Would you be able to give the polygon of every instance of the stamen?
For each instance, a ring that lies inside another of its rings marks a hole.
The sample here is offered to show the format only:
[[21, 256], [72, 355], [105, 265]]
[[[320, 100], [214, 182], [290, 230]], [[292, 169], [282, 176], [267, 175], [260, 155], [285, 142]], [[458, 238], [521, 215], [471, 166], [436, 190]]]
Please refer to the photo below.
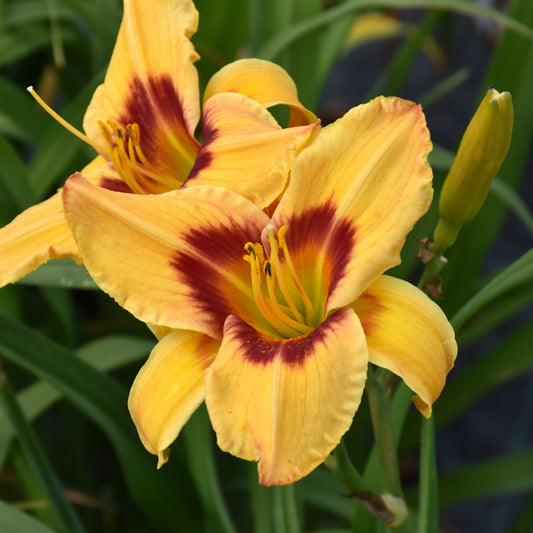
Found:
[[276, 295], [274, 278], [271, 273], [270, 261], [265, 262], [264, 270], [268, 293], [268, 298], [267, 300], [271, 308], [277, 315], [282, 317], [284, 323], [285, 323], [301, 334], [309, 333], [309, 328], [304, 324], [303, 320], [294, 320], [287, 314], [293, 310], [290, 307], [280, 304]]
[[292, 277], [292, 280], [301, 296], [305, 306], [308, 319], [314, 316], [314, 307], [312, 303], [300, 281], [289, 253], [285, 238], [286, 233], [288, 229], [288, 225], [283, 225], [278, 231], [278, 238], [279, 246], [283, 251], [286, 264]]
[[271, 225], [268, 229], [268, 238], [271, 248], [270, 259], [273, 263], [274, 267], [274, 274], [281, 292], [295, 319], [301, 322], [304, 322], [304, 318], [296, 306], [291, 296], [287, 286], [285, 277], [283, 274], [284, 270], [281, 265], [278, 257], [279, 249], [278, 244], [274, 237], [273, 228]]
[[251, 277], [253, 294], [257, 305], [261, 313], [270, 324], [282, 335], [289, 338], [302, 335], [301, 333], [295, 330], [283, 320], [285, 317], [276, 313], [270, 306], [262, 287], [262, 282], [259, 257], [255, 252], [258, 246], [248, 243], [245, 247], [250, 254], [249, 256], [251, 268]]
[[[140, 146], [140, 134], [139, 127], [136, 123], [128, 125], [128, 147], [126, 151], [126, 133], [123, 127], [110, 120], [107, 124], [102, 121], [98, 121], [98, 125], [105, 142], [104, 147], [93, 141], [86, 135], [71, 125], [49, 106], [35, 91], [30, 85], [27, 90], [46, 112], [71, 133], [100, 153], [108, 156], [110, 161], [121, 175], [129, 187], [135, 192], [145, 195], [147, 191], [142, 188], [141, 180], [137, 179], [136, 173], [140, 174], [145, 177], [170, 189], [176, 188], [176, 184], [172, 177], [157, 174], [155, 167], [149, 163]], [[114, 147], [113, 133], [115, 133], [121, 155], [117, 155], [116, 147]]]
[[149, 169], [154, 170], [154, 168], [147, 159], [144, 154], [141, 148], [140, 143], [140, 131], [139, 127], [137, 123], [133, 123], [128, 125], [128, 130], [130, 135], [130, 139], [135, 149], [136, 154], [139, 159], [144, 166]]
[[[262, 244], [249, 242], [245, 244], [245, 249], [249, 255], [243, 258], [251, 264], [252, 288], [255, 300], [259, 310], [272, 327], [280, 334], [286, 338], [292, 338], [308, 334], [314, 326], [310, 320], [315, 320], [312, 315], [304, 317], [303, 312], [304, 305], [298, 299], [300, 293], [291, 273], [286, 268], [286, 264], [279, 261], [279, 248], [278, 243], [274, 235], [273, 226], [268, 226], [268, 239], [270, 246], [269, 259], [266, 259]], [[299, 301], [302, 311], [297, 307]], [[287, 255], [289, 251], [283, 253]]]

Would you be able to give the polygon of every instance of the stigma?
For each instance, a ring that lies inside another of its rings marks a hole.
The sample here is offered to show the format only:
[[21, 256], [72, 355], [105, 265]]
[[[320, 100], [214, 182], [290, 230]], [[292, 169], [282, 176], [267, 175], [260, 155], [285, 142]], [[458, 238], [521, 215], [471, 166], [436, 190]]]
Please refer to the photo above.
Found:
[[283, 338], [295, 338], [309, 333], [317, 326], [317, 312], [298, 276], [288, 249], [285, 237], [288, 227], [283, 225], [275, 235], [273, 225], [268, 225], [267, 230], [270, 249], [268, 258], [262, 244], [249, 242], [244, 246], [247, 253], [243, 258], [250, 263], [252, 288], [257, 307], [270, 326]]

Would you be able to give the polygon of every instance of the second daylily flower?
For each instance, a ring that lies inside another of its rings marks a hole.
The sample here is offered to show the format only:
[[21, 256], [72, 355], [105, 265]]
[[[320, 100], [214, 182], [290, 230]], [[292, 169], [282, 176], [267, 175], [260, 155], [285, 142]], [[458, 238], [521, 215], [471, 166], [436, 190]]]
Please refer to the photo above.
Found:
[[432, 196], [431, 171], [426, 160], [431, 145], [423, 114], [417, 105], [394, 98], [380, 98], [354, 109], [336, 123], [323, 129], [292, 161], [290, 184], [270, 219], [256, 204], [232, 191], [212, 186], [186, 188], [155, 196], [140, 197], [94, 187], [79, 174], [69, 178], [63, 192], [65, 211], [86, 265], [96, 282], [140, 320], [174, 329], [160, 341], [139, 374], [130, 393], [130, 409], [145, 447], [165, 463], [169, 447], [185, 422], [204, 399], [221, 448], [243, 459], [259, 461], [260, 482], [267, 485], [290, 483], [304, 476], [327, 458], [351, 424], [363, 393], [368, 361], [398, 374], [415, 393], [415, 405], [428, 417], [457, 354], [453, 331], [439, 307], [413, 285], [382, 274], [399, 261], [399, 250], [416, 220], [426, 211]]
[[[212, 78], [205, 91], [203, 114], [203, 146], [195, 139], [195, 132], [200, 116], [200, 102], [197, 72], [193, 64], [199, 57], [189, 39], [196, 30], [198, 15], [191, 0], [125, 0], [123, 20], [104, 83], [95, 91], [84, 118], [86, 135], [73, 131], [98, 151], [101, 155], [81, 172], [94, 184], [108, 189], [126, 191], [139, 194], [160, 193], [190, 185], [221, 185], [244, 195], [261, 207], [270, 204], [283, 190], [289, 169], [289, 156], [306, 142], [318, 125], [316, 117], [300, 104], [293, 81], [281, 67], [269, 62], [252, 59], [238, 61], [225, 67]], [[0, 231], [0, 286], [16, 281], [51, 258], [70, 257], [81, 263], [78, 250], [64, 218], [60, 193], [27, 210]], [[290, 128], [281, 129], [266, 108], [278, 104], [288, 105], [291, 109]]]

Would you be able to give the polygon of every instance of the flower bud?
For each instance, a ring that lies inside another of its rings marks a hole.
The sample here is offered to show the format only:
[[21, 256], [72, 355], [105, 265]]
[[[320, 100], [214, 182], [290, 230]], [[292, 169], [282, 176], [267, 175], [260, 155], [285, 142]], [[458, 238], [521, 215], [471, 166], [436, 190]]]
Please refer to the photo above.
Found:
[[484, 202], [491, 184], [506, 156], [511, 139], [513, 122], [513, 109], [511, 95], [507, 92], [501, 93], [490, 87], [465, 132], [454, 161], [441, 191], [439, 209], [440, 220], [435, 231], [434, 240], [431, 250], [436, 253], [440, 253], [453, 244], [461, 227], [475, 217]]

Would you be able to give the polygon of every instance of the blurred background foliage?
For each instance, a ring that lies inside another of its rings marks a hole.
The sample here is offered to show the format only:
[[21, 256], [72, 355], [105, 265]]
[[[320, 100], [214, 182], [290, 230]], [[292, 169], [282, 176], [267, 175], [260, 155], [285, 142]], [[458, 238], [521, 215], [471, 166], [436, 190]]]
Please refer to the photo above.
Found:
[[[441, 531], [533, 532], [533, 375], [533, 186], [530, 167], [533, 126], [533, 3], [528, 0], [492, 3], [461, 0], [270, 0], [196, 0], [201, 22], [193, 41], [202, 58], [197, 64], [202, 89], [218, 68], [238, 57], [255, 56], [273, 60], [286, 68], [296, 82], [302, 102], [328, 123], [376, 94], [399, 95], [423, 103], [435, 145], [431, 160], [435, 173], [436, 198], [463, 131], [488, 85], [513, 93], [515, 126], [510, 152], [479, 216], [463, 230], [448, 256], [449, 263], [443, 273], [444, 299], [440, 302], [457, 329], [460, 347], [457, 366], [435, 408]], [[19, 282], [0, 290], [0, 353], [4, 377], [0, 426], [0, 532], [88, 531], [111, 532], [187, 531], [279, 533], [298, 531], [388, 531], [346, 495], [347, 489], [323, 466], [293, 486], [266, 489], [257, 485], [255, 467], [218, 451], [204, 410], [195, 414], [173, 447], [172, 460], [160, 471], [155, 471], [155, 459], [143, 450], [127, 413], [127, 389], [155, 342], [147, 329], [95, 288], [83, 270], [69, 261], [54, 261]], [[44, 113], [26, 92], [28, 84], [77, 128], [95, 88], [102, 81], [121, 19], [121, 0], [5, 0], [0, 3], [0, 224], [8, 223], [18, 212], [55, 192], [71, 173], [84, 167], [94, 153]], [[406, 497], [413, 507], [404, 531], [416, 531], [419, 429], [419, 414], [399, 409], [393, 412]], [[367, 405], [362, 405], [345, 440], [355, 464], [372, 478], [372, 436]], [[416, 259], [417, 239], [431, 236], [436, 218], [436, 202], [410, 235], [395, 275], [416, 282], [422, 269]], [[401, 385], [395, 394], [407, 396]]]

